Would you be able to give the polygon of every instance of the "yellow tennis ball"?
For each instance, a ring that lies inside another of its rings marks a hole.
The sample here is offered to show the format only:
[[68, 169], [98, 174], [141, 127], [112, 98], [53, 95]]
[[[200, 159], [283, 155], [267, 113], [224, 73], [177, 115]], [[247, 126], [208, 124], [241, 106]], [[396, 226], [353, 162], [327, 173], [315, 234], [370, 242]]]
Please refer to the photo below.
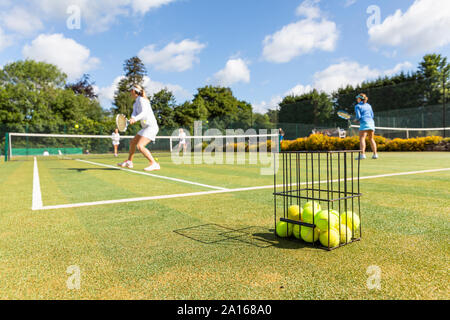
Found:
[[315, 201], [311, 201], [309, 202], [308, 202], [303, 206], [302, 221], [308, 223], [313, 223], [313, 216], [322, 209], [319, 203]]
[[75, 129], [78, 129], [79, 127], [79, 125], [77, 123], [75, 126]]
[[340, 242], [340, 237], [339, 232], [334, 229], [330, 229], [328, 232], [328, 230], [321, 232], [320, 233], [319, 239], [321, 244], [326, 247], [332, 248], [338, 246]]
[[300, 221], [303, 209], [304, 208], [301, 208], [297, 205], [291, 205], [288, 210], [288, 219], [296, 221]]
[[293, 228], [293, 234], [295, 238], [300, 239], [300, 225], [294, 225]]
[[291, 236], [293, 232], [293, 228], [291, 224], [287, 224], [289, 223], [283, 221], [279, 221], [276, 226], [276, 232], [278, 236], [283, 238]]
[[315, 216], [314, 222], [317, 227], [322, 231], [328, 230], [329, 229], [338, 228], [339, 224], [339, 217], [330, 211], [329, 213], [328, 210], [320, 210]]
[[341, 224], [340, 227], [340, 242], [342, 243], [346, 243], [351, 241], [352, 239], [352, 230], [344, 224]]
[[352, 230], [355, 231], [359, 228], [360, 224], [360, 219], [357, 213], [355, 213], [351, 211], [348, 211], [341, 214], [341, 224], [344, 224]]
[[318, 228], [314, 228], [308, 227], [302, 226], [301, 229], [300, 234], [303, 241], [310, 243], [317, 241], [319, 238], [320, 232]]
[[159, 161], [159, 159], [157, 158], [155, 158], [155, 161]]

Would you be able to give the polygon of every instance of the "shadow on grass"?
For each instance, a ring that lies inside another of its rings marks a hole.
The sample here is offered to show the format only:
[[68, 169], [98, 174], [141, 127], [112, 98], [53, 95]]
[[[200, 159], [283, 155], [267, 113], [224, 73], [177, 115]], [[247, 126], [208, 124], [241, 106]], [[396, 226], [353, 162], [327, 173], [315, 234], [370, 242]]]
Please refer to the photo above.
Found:
[[117, 171], [117, 169], [109, 168], [64, 168], [66, 169], [58, 168], [51, 168], [51, 170], [62, 170], [66, 171], [67, 170], [80, 172], [91, 171]]
[[300, 241], [289, 239], [283, 239], [276, 236], [273, 230], [262, 227], [253, 226], [234, 229], [215, 224], [206, 224], [182, 229], [172, 231], [182, 236], [201, 243], [210, 245], [214, 244], [229, 245], [248, 245], [260, 248], [276, 247], [286, 249], [297, 249], [307, 247], [312, 247]]

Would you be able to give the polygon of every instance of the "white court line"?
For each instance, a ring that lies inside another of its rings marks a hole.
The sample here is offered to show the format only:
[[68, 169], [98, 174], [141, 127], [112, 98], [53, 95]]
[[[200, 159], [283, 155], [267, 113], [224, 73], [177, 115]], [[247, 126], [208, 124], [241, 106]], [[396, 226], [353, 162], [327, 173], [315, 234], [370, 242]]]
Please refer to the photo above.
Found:
[[[250, 191], [266, 189], [273, 189], [274, 187], [272, 184], [267, 186], [263, 186], [242, 188], [232, 189], [218, 190], [199, 192], [180, 194], [167, 195], [159, 196], [136, 198], [112, 200], [82, 203], [61, 205], [47, 206], [40, 208], [40, 210], [50, 210], [70, 208], [93, 206], [111, 204], [135, 202], [157, 200], [177, 198], [200, 196], [206, 195]], [[372, 176], [360, 177], [360, 179], [374, 179], [395, 176], [418, 174], [448, 171], [450, 170], [450, 168], [444, 168], [442, 169], [438, 169], [418, 171], [407, 172], [397, 173], [378, 175]], [[281, 185], [277, 185], [277, 189], [283, 186]], [[320, 181], [320, 183], [326, 183], [326, 181]], [[352, 178], [348, 178], [347, 180], [352, 180]], [[333, 180], [333, 182], [337, 182], [338, 180]], [[340, 181], [345, 181], [342, 178]], [[307, 183], [302, 183], [303, 185]]]
[[38, 169], [37, 163], [37, 159], [38, 158], [34, 157], [34, 162], [33, 179], [33, 183], [32, 204], [32, 210], [40, 210], [43, 208], [43, 204], [41, 191], [40, 184]]
[[77, 161], [86, 163], [98, 166], [101, 166], [129, 172], [137, 174], [145, 175], [157, 178], [174, 181], [188, 184], [200, 186], [212, 189], [221, 190], [228, 190], [228, 189], [220, 187], [203, 184], [185, 180], [158, 175], [132, 170], [104, 164], [87, 161], [86, 160], [74, 159]]

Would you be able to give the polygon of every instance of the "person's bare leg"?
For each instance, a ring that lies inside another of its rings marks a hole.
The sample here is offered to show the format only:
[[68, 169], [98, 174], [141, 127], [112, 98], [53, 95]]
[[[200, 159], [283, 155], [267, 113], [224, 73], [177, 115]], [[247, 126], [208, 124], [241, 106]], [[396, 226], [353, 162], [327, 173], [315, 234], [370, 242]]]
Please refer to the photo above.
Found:
[[377, 155], [377, 147], [374, 137], [374, 131], [369, 131], [368, 134], [369, 139], [374, 156], [375, 155]]
[[131, 141], [130, 143], [129, 154], [128, 160], [131, 161], [133, 161], [134, 155], [136, 151], [136, 147], [139, 140], [140, 135], [136, 135]]
[[365, 155], [366, 145], [366, 141], [365, 141], [367, 134], [367, 132], [365, 131], [360, 131], [359, 135], [360, 137], [360, 149], [362, 153], [362, 155]]
[[114, 145], [114, 153], [116, 157], [118, 154], [118, 145]]
[[139, 138], [136, 146], [137, 148], [144, 156], [150, 163], [150, 165], [152, 165], [156, 162], [153, 157], [151, 153], [146, 147], [147, 144], [151, 142], [151, 140], [149, 139], [138, 135]]

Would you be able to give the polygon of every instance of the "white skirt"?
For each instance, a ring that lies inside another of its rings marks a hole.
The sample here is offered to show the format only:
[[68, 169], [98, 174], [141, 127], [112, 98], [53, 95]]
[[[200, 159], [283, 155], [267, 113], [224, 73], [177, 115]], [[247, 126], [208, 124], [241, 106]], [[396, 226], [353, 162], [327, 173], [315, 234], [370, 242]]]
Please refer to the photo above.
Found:
[[115, 142], [115, 141], [111, 143], [115, 146], [121, 144], [119, 142]]
[[141, 129], [137, 134], [148, 139], [154, 142], [156, 140], [156, 136], [159, 130], [158, 126], [157, 128], [153, 127], [148, 126], [148, 127]]

